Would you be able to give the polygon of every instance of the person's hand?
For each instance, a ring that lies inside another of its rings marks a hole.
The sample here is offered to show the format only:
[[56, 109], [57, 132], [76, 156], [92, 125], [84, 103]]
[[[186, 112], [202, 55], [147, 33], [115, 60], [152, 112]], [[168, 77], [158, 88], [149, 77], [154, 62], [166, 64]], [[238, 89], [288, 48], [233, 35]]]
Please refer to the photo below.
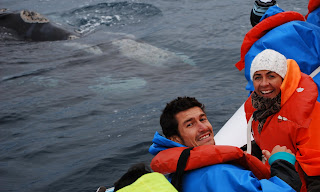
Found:
[[273, 149], [271, 153], [267, 150], [262, 150], [262, 154], [268, 159], [274, 154], [278, 152], [285, 152], [289, 153], [293, 155], [294, 155], [296, 154], [292, 153], [292, 151], [285, 146], [276, 145]]

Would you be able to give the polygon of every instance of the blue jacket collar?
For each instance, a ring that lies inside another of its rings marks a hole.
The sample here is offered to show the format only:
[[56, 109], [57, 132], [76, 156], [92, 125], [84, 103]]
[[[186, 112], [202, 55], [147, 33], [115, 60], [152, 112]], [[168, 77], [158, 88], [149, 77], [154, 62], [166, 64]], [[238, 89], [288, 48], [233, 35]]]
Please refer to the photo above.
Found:
[[150, 146], [149, 151], [152, 155], [155, 155], [161, 151], [164, 150], [175, 147], [187, 147], [181, 144], [168, 139], [164, 137], [157, 132], [156, 132], [152, 141], [154, 143]]

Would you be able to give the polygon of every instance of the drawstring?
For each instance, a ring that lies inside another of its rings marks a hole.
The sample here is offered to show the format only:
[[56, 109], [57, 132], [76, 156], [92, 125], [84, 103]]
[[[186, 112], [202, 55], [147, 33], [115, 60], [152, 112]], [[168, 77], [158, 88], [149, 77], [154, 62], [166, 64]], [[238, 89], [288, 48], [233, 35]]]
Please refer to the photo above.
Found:
[[309, 76], [313, 78], [314, 77], [320, 72], [320, 66], [312, 72]]
[[251, 131], [253, 118], [253, 114], [250, 118], [249, 122], [248, 120], [247, 129], [247, 153], [250, 154], [251, 154], [252, 149], [251, 142]]

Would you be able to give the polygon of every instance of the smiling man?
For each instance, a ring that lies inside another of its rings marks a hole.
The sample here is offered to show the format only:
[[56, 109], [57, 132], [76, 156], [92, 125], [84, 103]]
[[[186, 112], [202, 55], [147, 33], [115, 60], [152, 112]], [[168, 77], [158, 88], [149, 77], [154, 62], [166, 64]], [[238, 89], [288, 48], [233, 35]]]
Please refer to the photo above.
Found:
[[[167, 104], [160, 118], [160, 123], [165, 138], [157, 132], [154, 137], [152, 146], [149, 148], [149, 152], [155, 156], [151, 163], [151, 170], [165, 174], [170, 173], [169, 179], [178, 191], [191, 192], [209, 192], [213, 191], [217, 192], [224, 191], [279, 191], [283, 192], [299, 190], [301, 184], [299, 176], [294, 167], [295, 158], [291, 151], [284, 147], [276, 146], [271, 153], [267, 152], [265, 154], [271, 165], [271, 174], [270, 168], [254, 157], [245, 153], [239, 148], [231, 146], [221, 146], [215, 145], [213, 129], [205, 113], [204, 106], [194, 98], [190, 97], [179, 97]], [[285, 156], [280, 157], [278, 152]]]
[[186, 146], [190, 146], [194, 147], [202, 145], [213, 145], [215, 144], [213, 136], [213, 130], [212, 126], [208, 120], [206, 115], [203, 110], [199, 107], [195, 107], [188, 109], [189, 110], [179, 112], [175, 117], [178, 123], [178, 131], [179, 135], [174, 135], [170, 137], [170, 140], [180, 143]]

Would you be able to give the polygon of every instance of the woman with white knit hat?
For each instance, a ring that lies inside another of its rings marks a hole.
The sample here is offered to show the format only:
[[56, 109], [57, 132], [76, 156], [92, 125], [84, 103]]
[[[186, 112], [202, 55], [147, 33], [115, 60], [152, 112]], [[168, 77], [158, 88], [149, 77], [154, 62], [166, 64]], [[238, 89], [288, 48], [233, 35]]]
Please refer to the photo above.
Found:
[[303, 184], [301, 191], [320, 191], [320, 104], [317, 100], [318, 94], [317, 86], [314, 82], [311, 77], [301, 72], [297, 63], [293, 59], [288, 59], [283, 55], [276, 51], [270, 49], [266, 49], [260, 53], [253, 59], [250, 70], [250, 76], [253, 82], [254, 90], [245, 103], [245, 110], [249, 128], [251, 127], [254, 139], [258, 146], [262, 149], [265, 156], [270, 156], [265, 150], [270, 151], [275, 145], [285, 146], [293, 152], [296, 156], [297, 161], [295, 165]]

